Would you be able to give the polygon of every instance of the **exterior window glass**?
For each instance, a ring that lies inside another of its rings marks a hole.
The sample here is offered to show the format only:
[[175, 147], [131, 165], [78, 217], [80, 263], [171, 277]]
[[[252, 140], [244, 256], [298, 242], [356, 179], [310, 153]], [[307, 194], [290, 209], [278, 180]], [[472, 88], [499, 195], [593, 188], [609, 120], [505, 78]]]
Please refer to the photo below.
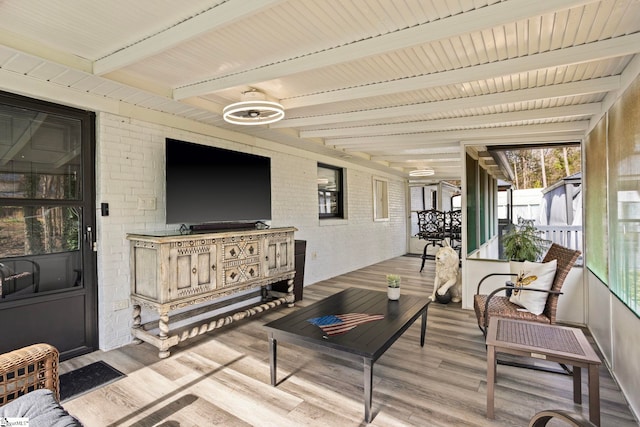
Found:
[[318, 164], [317, 174], [319, 218], [344, 218], [343, 181], [343, 169], [327, 165]]
[[[640, 135], [640, 123], [636, 120], [640, 111], [640, 84], [636, 78], [636, 83], [630, 87], [609, 112], [609, 121], [607, 140], [608, 180], [608, 209], [609, 233], [608, 237], [609, 251], [609, 285], [612, 292], [636, 314], [640, 316], [640, 243], [640, 150], [638, 144], [638, 135]], [[601, 207], [596, 214], [601, 215]], [[589, 246], [593, 239], [587, 241]], [[587, 211], [587, 215], [594, 214]]]
[[52, 206], [0, 206], [0, 228], [2, 232], [0, 236], [1, 257], [48, 254], [69, 251], [75, 251], [79, 250], [81, 211], [80, 207]]
[[81, 231], [83, 222], [82, 163], [82, 148], [83, 126], [82, 120], [42, 110], [0, 104], [0, 303], [20, 298], [35, 297], [51, 291], [72, 290], [82, 285]]
[[0, 197], [5, 198], [71, 200], [79, 200], [81, 192], [79, 176], [81, 144], [81, 121], [73, 119], [60, 117], [28, 110], [4, 107], [4, 111], [0, 109]]

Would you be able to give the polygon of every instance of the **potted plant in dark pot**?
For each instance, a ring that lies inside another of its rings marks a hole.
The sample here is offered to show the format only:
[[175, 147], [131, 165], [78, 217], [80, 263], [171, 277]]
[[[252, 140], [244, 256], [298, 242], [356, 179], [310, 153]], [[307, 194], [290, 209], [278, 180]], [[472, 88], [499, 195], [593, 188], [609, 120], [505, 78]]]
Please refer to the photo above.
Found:
[[519, 218], [517, 224], [512, 227], [503, 235], [502, 240], [504, 251], [506, 258], [512, 261], [523, 261], [527, 260], [533, 262], [537, 262], [547, 248], [549, 241], [541, 237], [540, 233], [534, 224], [534, 220], [530, 220]]

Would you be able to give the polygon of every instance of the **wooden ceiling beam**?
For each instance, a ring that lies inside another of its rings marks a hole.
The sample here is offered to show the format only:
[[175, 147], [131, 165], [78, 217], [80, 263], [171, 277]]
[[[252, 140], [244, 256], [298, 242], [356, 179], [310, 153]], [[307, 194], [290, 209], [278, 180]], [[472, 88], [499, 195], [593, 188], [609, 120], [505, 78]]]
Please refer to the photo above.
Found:
[[[496, 128], [490, 128], [462, 130], [437, 132], [418, 134], [403, 135], [401, 139], [402, 143], [419, 143], [463, 140], [461, 139], [470, 140], [476, 138], [482, 138], [501, 137], [542, 134], [561, 132], [584, 131], [588, 128], [589, 122], [586, 120], [578, 121], [554, 123], [519, 126], [511, 126]], [[377, 144], [387, 144], [394, 147], [400, 139], [392, 135], [390, 136], [380, 136], [374, 137], [352, 138], [326, 139], [325, 144], [333, 146], [351, 146]]]
[[584, 116], [589, 116], [600, 113], [602, 107], [601, 103], [590, 103], [586, 104], [565, 106], [542, 109], [520, 111], [454, 118], [383, 125], [362, 126], [333, 129], [327, 129], [304, 131], [299, 132], [301, 138], [311, 138], [318, 137], [322, 138], [360, 136], [372, 136], [448, 130], [446, 129], [489, 125], [506, 124], [525, 121], [560, 118], [574, 118]]
[[435, 113], [455, 110], [486, 107], [510, 103], [523, 102], [567, 97], [612, 91], [619, 89], [620, 85], [620, 76], [611, 76], [594, 79], [527, 89], [463, 98], [417, 104], [398, 106], [316, 116], [285, 119], [268, 126], [275, 128], [288, 127], [319, 126], [335, 123], [343, 123], [359, 121], [367, 121], [378, 122], [384, 119]]
[[253, 15], [284, 0], [253, 0], [249, 2], [243, 2], [242, 7], [233, 2], [224, 2], [184, 21], [169, 27], [153, 35], [122, 48], [103, 58], [93, 61], [93, 73], [97, 75], [103, 75], [175, 47], [203, 34], [233, 23]]
[[546, 52], [537, 54], [483, 64], [442, 72], [355, 87], [341, 89], [315, 94], [296, 96], [296, 98], [280, 100], [284, 107], [288, 110], [330, 103], [341, 102], [376, 96], [385, 96], [400, 92], [407, 92], [435, 87], [481, 80], [555, 67], [564, 67], [580, 63], [591, 62], [622, 56], [634, 54], [640, 52], [640, 33]]
[[424, 24], [327, 49], [314, 53], [280, 61], [276, 63], [203, 81], [195, 81], [174, 89], [174, 99], [181, 99], [241, 86], [249, 86], [253, 84], [316, 69], [335, 65], [414, 46], [452, 37], [462, 33], [468, 33], [496, 27], [524, 19], [595, 2], [597, 0], [555, 0], [551, 2], [523, 0], [511, 0], [490, 5]]
[[421, 160], [412, 161], [404, 162], [397, 162], [389, 163], [389, 167], [404, 167], [402, 168], [410, 167], [414, 168], [423, 166], [427, 166], [436, 169], [444, 168], [449, 167], [460, 167], [462, 162], [459, 158], [454, 160], [448, 161], [432, 161], [423, 157]]
[[426, 160], [433, 161], [437, 161], [460, 160], [459, 147], [458, 147], [458, 153], [454, 152], [422, 154], [402, 155], [386, 155], [372, 156], [370, 160], [374, 161], [402, 162], [418, 162]]

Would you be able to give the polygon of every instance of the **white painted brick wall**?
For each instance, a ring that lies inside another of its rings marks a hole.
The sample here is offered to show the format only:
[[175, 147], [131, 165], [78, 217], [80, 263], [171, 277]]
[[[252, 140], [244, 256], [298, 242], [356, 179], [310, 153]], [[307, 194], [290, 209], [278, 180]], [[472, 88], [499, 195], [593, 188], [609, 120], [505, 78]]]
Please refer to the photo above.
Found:
[[[97, 231], [98, 253], [99, 307], [99, 336], [101, 349], [106, 350], [130, 343], [131, 308], [115, 309], [128, 301], [130, 291], [129, 256], [129, 243], [126, 239], [126, 233], [162, 230], [166, 228], [164, 209], [164, 142], [167, 137], [263, 155], [271, 158], [272, 170], [272, 226], [295, 226], [298, 230], [295, 238], [307, 241], [305, 284], [310, 284], [406, 253], [407, 239], [405, 181], [393, 176], [384, 176], [389, 182], [390, 221], [373, 222], [372, 178], [380, 173], [345, 163], [333, 162], [326, 158], [289, 154], [290, 150], [273, 150], [231, 142], [226, 140], [106, 113], [99, 113], [97, 127], [97, 204], [109, 202], [110, 214], [106, 217], [98, 216]], [[319, 221], [317, 209], [317, 161], [346, 168], [348, 219], [341, 221]], [[139, 197], [156, 199], [156, 210], [138, 210]]]

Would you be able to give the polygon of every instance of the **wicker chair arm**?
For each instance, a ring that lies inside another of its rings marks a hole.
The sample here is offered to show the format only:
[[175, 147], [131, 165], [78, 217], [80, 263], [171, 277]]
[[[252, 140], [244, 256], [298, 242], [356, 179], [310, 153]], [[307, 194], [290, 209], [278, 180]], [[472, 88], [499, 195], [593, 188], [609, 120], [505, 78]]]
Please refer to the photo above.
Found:
[[[487, 279], [493, 276], [504, 276], [517, 277], [517, 274], [513, 273], [492, 273], [483, 277], [478, 284], [476, 294], [480, 294], [480, 289], [483, 282]], [[503, 289], [505, 288], [500, 288]]]
[[585, 418], [580, 414], [563, 410], [546, 410], [537, 413], [530, 419], [529, 427], [543, 427], [547, 425], [550, 420], [554, 418], [558, 420], [561, 420], [567, 423], [571, 426], [578, 427], [595, 427], [595, 424]]
[[35, 344], [30, 346], [15, 350], [0, 355], [0, 392], [0, 406], [5, 404], [28, 392], [36, 389], [45, 388], [52, 390], [57, 400], [59, 400], [59, 384], [58, 369], [59, 353], [56, 348], [48, 344]]
[[483, 327], [488, 327], [489, 313], [489, 306], [491, 298], [498, 293], [504, 290], [532, 291], [540, 292], [544, 292], [549, 294], [562, 295], [564, 292], [558, 291], [541, 289], [533, 288], [527, 288], [520, 286], [514, 286], [516, 287], [509, 286], [505, 286], [496, 289], [489, 294], [488, 295], [485, 302], [484, 314], [484, 322]]

